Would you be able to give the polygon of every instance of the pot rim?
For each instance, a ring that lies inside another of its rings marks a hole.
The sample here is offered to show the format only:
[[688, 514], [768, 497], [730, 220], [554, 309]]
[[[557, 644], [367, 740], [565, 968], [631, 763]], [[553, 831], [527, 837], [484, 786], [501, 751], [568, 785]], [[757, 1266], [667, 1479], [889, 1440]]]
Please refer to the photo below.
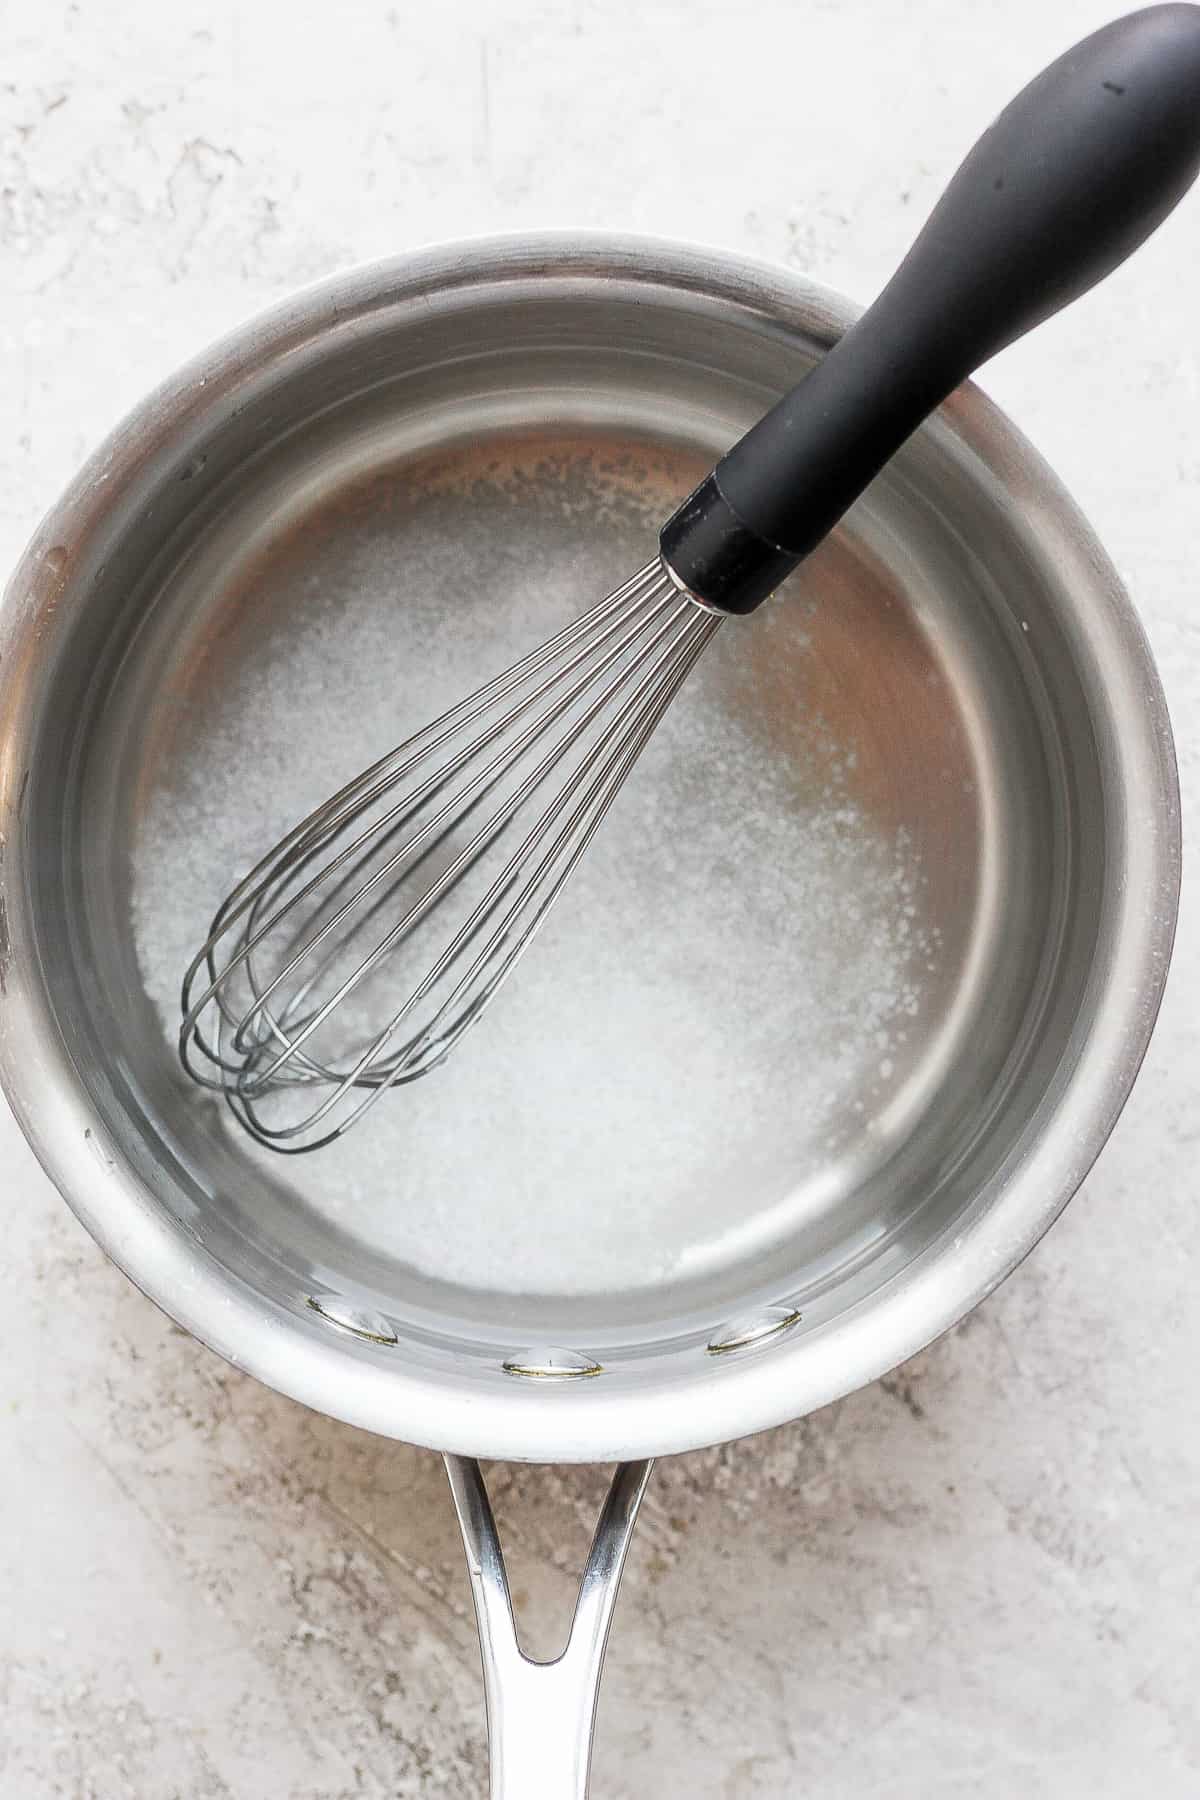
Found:
[[40, 525], [11, 581], [0, 617], [0, 1080], [37, 1157], [79, 1218], [117, 1265], [174, 1320], [219, 1354], [292, 1398], [365, 1429], [442, 1450], [514, 1460], [610, 1460], [687, 1451], [783, 1423], [833, 1401], [887, 1372], [953, 1326], [1016, 1268], [1083, 1182], [1122, 1109], [1148, 1045], [1165, 984], [1177, 914], [1180, 872], [1178, 780], [1166, 702], [1144, 633], [1116, 572], [1061, 484], [1021, 434], [973, 382], [962, 386], [938, 412], [993, 477], [1010, 484], [1015, 472], [1035, 498], [1029, 525], [1039, 549], [1092, 604], [1088, 635], [1119, 745], [1111, 778], [1123, 801], [1125, 853], [1114, 953], [1101, 977], [1092, 1025], [1058, 1105], [1033, 1141], [1021, 1145], [990, 1183], [975, 1217], [927, 1247], [899, 1276], [820, 1329], [772, 1344], [770, 1353], [698, 1360], [694, 1373], [655, 1384], [643, 1374], [637, 1393], [605, 1382], [454, 1384], [332, 1332], [319, 1338], [306, 1323], [237, 1282], [155, 1205], [136, 1172], [112, 1151], [52, 1015], [31, 954], [18, 829], [25, 716], [19, 671], [56, 599], [43, 579], [46, 551], [95, 530], [121, 473], [166, 440], [184, 415], [279, 352], [428, 291], [539, 277], [598, 277], [706, 293], [784, 323], [821, 320], [843, 330], [857, 310], [814, 282], [728, 251], [653, 237], [600, 231], [548, 231], [463, 239], [360, 265], [318, 281], [243, 322], [181, 368], [138, 405], [90, 458]]

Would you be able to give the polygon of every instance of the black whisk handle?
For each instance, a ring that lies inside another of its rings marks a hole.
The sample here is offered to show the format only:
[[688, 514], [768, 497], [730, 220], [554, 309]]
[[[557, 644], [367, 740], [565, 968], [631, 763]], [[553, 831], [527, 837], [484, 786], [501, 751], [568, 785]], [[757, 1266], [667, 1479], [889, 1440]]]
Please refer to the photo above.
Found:
[[687, 589], [722, 612], [749, 612], [825, 537], [880, 469], [935, 407], [981, 363], [1094, 286], [1129, 256], [1168, 215], [1200, 172], [1200, 5], [1154, 6], [1104, 26], [1053, 63], [1014, 99], [966, 157], [901, 266], [873, 305], [808, 375], [735, 445], [663, 529], [661, 547], [666, 564]]

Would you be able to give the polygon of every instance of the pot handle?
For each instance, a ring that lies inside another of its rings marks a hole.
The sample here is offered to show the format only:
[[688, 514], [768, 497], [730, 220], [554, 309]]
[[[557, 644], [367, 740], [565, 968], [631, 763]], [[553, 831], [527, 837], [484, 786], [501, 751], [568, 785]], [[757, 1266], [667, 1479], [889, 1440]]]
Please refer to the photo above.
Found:
[[444, 1459], [466, 1551], [482, 1657], [489, 1739], [491, 1800], [586, 1800], [595, 1712], [604, 1656], [613, 1610], [631, 1536], [653, 1464], [647, 1460], [617, 1466], [584, 1569], [567, 1644], [557, 1659], [542, 1663], [527, 1657], [519, 1645], [501, 1544], [480, 1466], [476, 1460], [447, 1453]]

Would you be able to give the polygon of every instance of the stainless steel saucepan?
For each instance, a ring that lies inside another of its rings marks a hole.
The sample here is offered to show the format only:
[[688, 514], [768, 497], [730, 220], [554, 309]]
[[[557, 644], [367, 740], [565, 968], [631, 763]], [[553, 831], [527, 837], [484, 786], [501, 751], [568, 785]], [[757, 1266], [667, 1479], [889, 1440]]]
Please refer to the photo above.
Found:
[[[650, 1459], [790, 1421], [883, 1374], [959, 1320], [1023, 1258], [1074, 1193], [1113, 1126], [1146, 1047], [1165, 978], [1178, 898], [1178, 809], [1170, 727], [1147, 645], [1113, 568], [1047, 467], [976, 387], [961, 388], [905, 448], [751, 631], [723, 636], [615, 813], [540, 962], [556, 992], [592, 996], [574, 1015], [571, 1078], [549, 1096], [526, 1079], [516, 991], [506, 1091], [469, 1048], [432, 1104], [458, 1109], [435, 1202], [457, 1254], [442, 1265], [407, 1234], [412, 1197], [341, 1192], [333, 1162], [318, 1180], [252, 1153], [175, 1071], [159, 995], [130, 925], [152, 824], [222, 738], [235, 793], [242, 731], [283, 758], [266, 701], [291, 646], [327, 640], [370, 656], [372, 682], [403, 697], [449, 668], [457, 692], [531, 641], [527, 571], [569, 612], [578, 575], [638, 566], [651, 523], [847, 327], [852, 310], [809, 283], [727, 256], [644, 239], [550, 236], [457, 245], [359, 269], [318, 285], [234, 333], [151, 396], [100, 449], [42, 525], [9, 586], [0, 637], [0, 1065], [9, 1099], [44, 1165], [88, 1229], [146, 1293], [205, 1344], [286, 1394], [359, 1427], [445, 1451], [470, 1563], [483, 1647], [496, 1796], [583, 1794], [604, 1637]], [[755, 913], [708, 972], [712, 1030], [739, 1060], [737, 993], [765, 993], [778, 1008], [757, 1094], [666, 1059], [614, 1071], [595, 965], [611, 997], [626, 978], [606, 856], [636, 869], [640, 918], [666, 910], [700, 941], [710, 883], [731, 882], [755, 832], [777, 846], [780, 880], [818, 883], [786, 933]], [[521, 1656], [478, 1458], [617, 1461], [566, 1653], [545, 1667]], [[552, 1239], [573, 1154], [654, 1169], [654, 1189], [578, 1228], [578, 1267], [471, 1259], [471, 1233], [490, 1197]], [[329, 785], [354, 712], [335, 660], [303, 696], [318, 793]], [[748, 746], [722, 762], [730, 869], [688, 859], [713, 799], [701, 763], [708, 728]], [[904, 919], [882, 965], [897, 993], [869, 996], [853, 950]], [[498, 1114], [530, 1171], [520, 1197], [493, 1191], [515, 1177], [486, 1153]], [[455, 578], [430, 602], [433, 541], [454, 546]], [[485, 595], [469, 580], [473, 544], [486, 529], [492, 578]], [[827, 974], [840, 955], [857, 1014]], [[180, 910], [205, 903], [179, 878]], [[621, 1234], [640, 1234], [620, 1274]]]

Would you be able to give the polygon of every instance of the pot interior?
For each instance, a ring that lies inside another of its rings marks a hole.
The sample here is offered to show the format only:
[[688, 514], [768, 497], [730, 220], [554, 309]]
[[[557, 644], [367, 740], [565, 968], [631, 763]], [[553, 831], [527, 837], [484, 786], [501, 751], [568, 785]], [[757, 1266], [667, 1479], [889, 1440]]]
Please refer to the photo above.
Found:
[[442, 1358], [491, 1375], [507, 1363], [626, 1371], [736, 1338], [817, 1332], [968, 1226], [1066, 1079], [1111, 893], [1111, 815], [1067, 579], [1027, 528], [1043, 497], [1020, 466], [1003, 480], [960, 439], [952, 413], [921, 431], [829, 540], [756, 617], [725, 623], [648, 748], [542, 935], [486, 1018], [441, 1071], [383, 1101], [344, 1145], [294, 1160], [255, 1151], [175, 1064], [177, 984], [221, 894], [301, 811], [648, 560], [660, 522], [727, 444], [819, 355], [834, 328], [818, 304], [779, 313], [665, 281], [560, 280], [448, 287], [424, 307], [378, 302], [353, 323], [266, 355], [177, 408], [170, 436], [127, 467], [103, 540], [78, 551], [70, 644], [49, 665], [26, 815], [43, 982], [111, 1145], [141, 1173], [158, 1206], [237, 1282], [315, 1335], [339, 1331], [349, 1354]]

